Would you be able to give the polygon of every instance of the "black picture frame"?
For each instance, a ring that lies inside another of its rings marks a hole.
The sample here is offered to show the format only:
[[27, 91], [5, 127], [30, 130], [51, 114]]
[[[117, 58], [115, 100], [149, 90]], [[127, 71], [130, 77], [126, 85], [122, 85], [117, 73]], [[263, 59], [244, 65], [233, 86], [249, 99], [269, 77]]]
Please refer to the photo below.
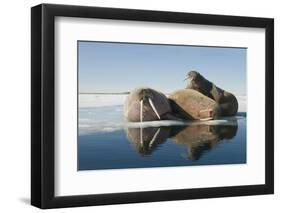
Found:
[[[45, 209], [50, 208], [69, 207], [127, 203], [162, 201], [204, 198], [211, 198], [233, 196], [240, 196], [266, 194], [270, 194], [274, 193], [274, 20], [270, 18], [264, 18], [233, 16], [201, 14], [172, 12], [108, 8], [96, 7], [42, 4], [31, 8], [31, 204], [37, 207]], [[258, 28], [264, 28], [266, 33], [265, 64], [266, 105], [265, 152], [265, 184], [257, 185], [235, 186], [216, 187], [210, 188], [185, 189], [121, 193], [65, 196], [56, 197], [54, 194], [55, 185], [54, 154], [55, 113], [54, 56], [54, 21], [57, 16], [71, 17], [94, 18], [139, 21], [154, 22], [192, 24], [245, 27]]]

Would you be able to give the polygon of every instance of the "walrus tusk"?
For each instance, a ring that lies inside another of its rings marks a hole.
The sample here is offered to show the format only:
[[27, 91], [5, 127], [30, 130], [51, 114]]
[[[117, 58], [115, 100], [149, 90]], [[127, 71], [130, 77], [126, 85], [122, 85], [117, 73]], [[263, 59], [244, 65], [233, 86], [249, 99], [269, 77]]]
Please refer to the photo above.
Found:
[[160, 121], [161, 119], [154, 105], [152, 100], [149, 98], [149, 102], [153, 110], [157, 116]]
[[152, 139], [149, 144], [150, 149], [151, 148], [158, 135], [160, 131], [160, 129], [159, 127], [156, 133], [155, 133]]
[[[143, 100], [141, 100], [140, 103], [140, 121], [142, 124], [143, 120]], [[143, 147], [143, 130], [141, 126], [140, 131], [140, 142]]]
[[141, 100], [140, 103], [140, 121], [142, 124], [143, 120], [143, 100]]

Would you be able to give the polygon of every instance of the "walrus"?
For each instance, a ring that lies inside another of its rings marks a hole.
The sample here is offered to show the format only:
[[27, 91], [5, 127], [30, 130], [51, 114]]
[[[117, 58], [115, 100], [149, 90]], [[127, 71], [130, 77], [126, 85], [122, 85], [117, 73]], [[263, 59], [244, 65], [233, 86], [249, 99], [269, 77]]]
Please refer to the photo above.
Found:
[[196, 71], [191, 71], [187, 74], [186, 79], [190, 81], [189, 82], [186, 88], [187, 89], [192, 89], [197, 91], [212, 99], [218, 103], [220, 107], [222, 117], [223, 116], [232, 116], [236, 114], [238, 110], [238, 102], [236, 98], [233, 94], [222, 89], [218, 87], [213, 83], [209, 81]]
[[189, 89], [179, 89], [181, 90], [177, 90], [170, 94], [168, 98], [169, 98], [172, 110], [174, 114], [186, 120], [208, 120], [215, 119], [220, 116], [220, 109], [217, 103], [212, 99], [206, 96], [195, 90]]
[[172, 112], [169, 100], [167, 98], [164, 94], [160, 92], [150, 88], [137, 88], [132, 90], [126, 99], [124, 105], [124, 115], [127, 120], [131, 122], [156, 121], [154, 120], [180, 120], [171, 114]]

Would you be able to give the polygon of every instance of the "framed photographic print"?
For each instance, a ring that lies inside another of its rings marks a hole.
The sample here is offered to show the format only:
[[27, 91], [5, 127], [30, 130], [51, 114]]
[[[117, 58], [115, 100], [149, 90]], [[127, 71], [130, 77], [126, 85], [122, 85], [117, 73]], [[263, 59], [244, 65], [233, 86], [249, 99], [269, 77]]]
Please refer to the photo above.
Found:
[[191, 199], [266, 194], [271, 194], [274, 190], [274, 42], [274, 20], [269, 18], [244, 17], [157, 11], [121, 9], [94, 7], [43, 4], [31, 8], [31, 40], [32, 60], [31, 67], [32, 85], [31, 196], [32, 205], [42, 208], [50, 208]]

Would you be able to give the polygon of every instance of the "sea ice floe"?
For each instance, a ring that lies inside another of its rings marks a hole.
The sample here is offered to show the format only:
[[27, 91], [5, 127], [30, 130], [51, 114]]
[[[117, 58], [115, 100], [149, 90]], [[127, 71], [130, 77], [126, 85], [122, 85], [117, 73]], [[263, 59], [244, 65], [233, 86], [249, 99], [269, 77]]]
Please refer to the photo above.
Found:
[[217, 120], [201, 121], [189, 121], [185, 122], [181, 121], [165, 120], [144, 122], [140, 123], [126, 122], [123, 117], [123, 103], [127, 95], [83, 95], [79, 94], [79, 135], [90, 134], [101, 132], [111, 132], [119, 130], [126, 128], [143, 128], [150, 127], [169, 126], [192, 125], [204, 124], [209, 125], [237, 125], [236, 120], [246, 119], [246, 96], [237, 96], [239, 104], [239, 113], [237, 113], [237, 116], [221, 118]]

